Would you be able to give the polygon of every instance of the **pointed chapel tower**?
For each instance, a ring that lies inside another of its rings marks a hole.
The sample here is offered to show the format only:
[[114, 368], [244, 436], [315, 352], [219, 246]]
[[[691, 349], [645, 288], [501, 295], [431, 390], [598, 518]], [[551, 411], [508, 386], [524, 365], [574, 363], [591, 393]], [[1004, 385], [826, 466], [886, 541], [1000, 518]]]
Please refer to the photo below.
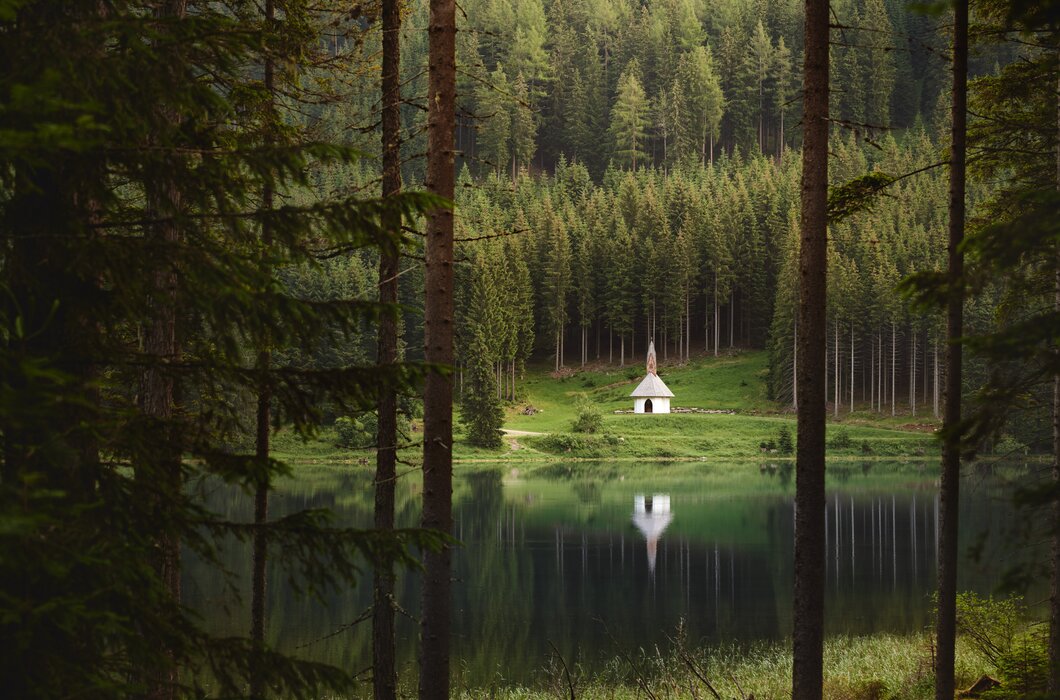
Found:
[[646, 375], [631, 395], [634, 399], [634, 412], [638, 414], [647, 413], [670, 413], [670, 399], [675, 396], [657, 374], [657, 360], [653, 340], [649, 344], [646, 367]]

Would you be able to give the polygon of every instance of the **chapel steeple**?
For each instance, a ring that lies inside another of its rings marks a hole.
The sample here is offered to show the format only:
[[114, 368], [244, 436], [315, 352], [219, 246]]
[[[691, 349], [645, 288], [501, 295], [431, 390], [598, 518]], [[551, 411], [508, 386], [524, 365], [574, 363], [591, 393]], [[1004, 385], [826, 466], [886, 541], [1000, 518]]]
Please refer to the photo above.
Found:
[[657, 368], [657, 360], [654, 342], [650, 340], [648, 349], [646, 367], [646, 375], [631, 395], [634, 399], [634, 413], [670, 413], [670, 400], [674, 395], [658, 375]]

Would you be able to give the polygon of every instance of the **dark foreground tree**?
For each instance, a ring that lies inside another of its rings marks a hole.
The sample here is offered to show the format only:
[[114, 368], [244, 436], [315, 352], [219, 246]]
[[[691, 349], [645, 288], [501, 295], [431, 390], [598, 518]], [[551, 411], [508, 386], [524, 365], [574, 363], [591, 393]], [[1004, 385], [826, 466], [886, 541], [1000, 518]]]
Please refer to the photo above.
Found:
[[822, 696], [823, 682], [824, 572], [825, 445], [826, 317], [829, 76], [829, 0], [807, 0], [805, 4], [804, 112], [802, 192], [798, 341], [798, 434], [796, 476], [795, 568], [793, 649], [793, 699], [798, 700], [819, 700]]
[[232, 521], [202, 508], [198, 486], [223, 482], [250, 492], [286, 469], [240, 447], [254, 432], [254, 419], [227, 397], [253, 397], [264, 383], [272, 389], [278, 422], [303, 433], [320, 423], [320, 405], [351, 412], [371, 408], [382, 384], [410, 384], [421, 374], [413, 367], [260, 367], [255, 358], [268, 341], [283, 346], [339, 342], [379, 308], [371, 302], [315, 303], [284, 295], [263, 264], [262, 229], [272, 231], [268, 260], [278, 267], [311, 265], [317, 254], [378, 247], [389, 240], [379, 223], [387, 207], [378, 201], [332, 200], [269, 209], [260, 203], [267, 185], [289, 191], [306, 188], [311, 163], [352, 157], [344, 148], [305, 144], [294, 129], [266, 141], [254, 115], [267, 96], [260, 82], [246, 81], [266, 44], [285, 65], [295, 66], [315, 40], [311, 32], [287, 32], [279, 44], [266, 41], [253, 3], [188, 2], [187, 13], [155, 13], [165, 3], [86, 0], [0, 0], [0, 54], [7, 69], [0, 77], [0, 176], [5, 197], [0, 200], [0, 437], [0, 635], [6, 642], [0, 665], [5, 694], [20, 698], [244, 695], [253, 676], [257, 687], [288, 698], [350, 692], [350, 675], [322, 664], [288, 658], [247, 637], [214, 637], [174, 597], [172, 567], [158, 567], [160, 544], [176, 543], [208, 562], [217, 562], [219, 542], [230, 537], [248, 545], [263, 529], [276, 560], [315, 594], [356, 581], [360, 558], [409, 560], [401, 541], [432, 546], [437, 540], [408, 532], [395, 537], [335, 527], [318, 511], [299, 512], [264, 524]]
[[[424, 528], [446, 534], [452, 532], [452, 434], [453, 396], [452, 377], [454, 326], [453, 282], [454, 232], [453, 211], [449, 206], [438, 206], [429, 213], [427, 221], [424, 326], [425, 359], [429, 366], [424, 396], [423, 506], [421, 523]], [[455, 185], [454, 144], [456, 67], [455, 62], [455, 0], [430, 0], [429, 42], [427, 189], [447, 202], [453, 202]], [[447, 700], [449, 695], [450, 604], [451, 594], [451, 553], [447, 546], [426, 555], [423, 579], [419, 695], [424, 700]]]
[[[400, 146], [401, 142], [400, 32], [401, 28], [401, 0], [382, 0], [382, 147], [383, 161], [382, 194], [384, 198], [398, 196], [402, 187]], [[372, 674], [375, 700], [395, 700], [397, 689], [394, 618], [394, 578], [392, 566], [387, 562], [377, 566], [374, 573], [373, 593]], [[394, 528], [397, 446], [397, 387], [383, 386], [379, 395], [375, 488], [374, 523], [377, 530], [390, 531]], [[379, 268], [379, 302], [391, 306], [398, 302], [398, 278], [399, 250], [395, 245], [381, 249]], [[398, 359], [398, 320], [395, 313], [385, 313], [379, 318], [377, 363], [382, 366], [394, 365]], [[382, 223], [394, 240], [401, 240], [401, 214], [389, 213]]]
[[968, 48], [968, 0], [955, 0], [953, 39], [951, 129], [948, 260], [946, 293], [947, 313], [946, 381], [943, 430], [943, 452], [940, 482], [938, 586], [936, 630], [937, 647], [935, 696], [937, 700], [951, 700], [954, 696], [954, 682], [960, 469], [963, 427], [961, 417], [962, 352], [964, 290], [963, 253], [961, 249], [965, 222], [965, 174]]

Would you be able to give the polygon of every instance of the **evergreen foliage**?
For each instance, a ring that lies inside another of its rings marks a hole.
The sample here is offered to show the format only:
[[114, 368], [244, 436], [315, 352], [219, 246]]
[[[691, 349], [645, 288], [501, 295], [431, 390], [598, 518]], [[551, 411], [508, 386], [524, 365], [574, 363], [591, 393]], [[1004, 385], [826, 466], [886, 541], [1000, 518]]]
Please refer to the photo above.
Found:
[[467, 429], [467, 439], [469, 443], [478, 447], [494, 449], [502, 445], [500, 429], [503, 423], [503, 412], [500, 399], [497, 395], [496, 375], [487, 355], [487, 349], [480, 335], [473, 338], [468, 350], [469, 359], [465, 371], [466, 375], [464, 392], [461, 401], [461, 418]]
[[[380, 383], [411, 387], [422, 370], [408, 364], [381, 371], [346, 361], [257, 366], [253, 359], [260, 347], [336, 347], [382, 309], [368, 302], [319, 300], [288, 293], [267, 270], [313, 267], [321, 251], [336, 256], [396, 243], [383, 233], [378, 220], [392, 206], [410, 217], [428, 201], [416, 195], [388, 204], [314, 192], [308, 174], [315, 165], [352, 162], [349, 148], [309, 140], [285, 111], [272, 108], [259, 76], [262, 51], [313, 73], [319, 29], [305, 3], [281, 2], [283, 21], [265, 24], [252, 3], [54, 2], [39, 0], [0, 3], [0, 51], [10, 69], [0, 79], [0, 158], [6, 193], [0, 204], [3, 300], [0, 306], [0, 425], [4, 447], [0, 476], [0, 590], [0, 631], [7, 643], [0, 668], [8, 695], [27, 698], [203, 695], [241, 695], [252, 675], [287, 698], [348, 690], [353, 682], [345, 671], [285, 656], [240, 636], [216, 637], [179, 602], [180, 548], [214, 562], [220, 537], [248, 540], [261, 528], [207, 511], [184, 484], [220, 479], [252, 488], [286, 472], [285, 465], [236, 449], [248, 432], [246, 402], [264, 384], [275, 400], [274, 425], [307, 434], [315, 430], [328, 406], [347, 412], [369, 408]], [[389, 536], [331, 526], [325, 513], [309, 509], [264, 525], [270, 548], [312, 596], [358, 579], [358, 559], [410, 561], [405, 543], [435, 547], [437, 536], [405, 532]], [[288, 200], [271, 210], [260, 201], [266, 187], [283, 193]], [[307, 94], [293, 87], [291, 100]]]

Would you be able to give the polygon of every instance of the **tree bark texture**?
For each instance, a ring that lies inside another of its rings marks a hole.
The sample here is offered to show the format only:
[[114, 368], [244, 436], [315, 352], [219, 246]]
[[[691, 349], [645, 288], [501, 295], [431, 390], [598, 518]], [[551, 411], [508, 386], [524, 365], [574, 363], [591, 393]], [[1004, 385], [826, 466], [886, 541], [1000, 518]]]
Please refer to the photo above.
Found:
[[[382, 0], [382, 93], [383, 197], [390, 197], [399, 194], [402, 186], [400, 164], [400, 47], [401, 11], [400, 0]], [[395, 700], [397, 685], [395, 653], [394, 569], [390, 562], [378, 562], [375, 567], [373, 586], [373, 690], [375, 700]], [[374, 527], [382, 533], [394, 529], [397, 434], [397, 396], [393, 388], [386, 384], [381, 390], [378, 403], [378, 425], [376, 463]], [[379, 299], [382, 304], [396, 305], [398, 300], [398, 276], [399, 252], [397, 246], [381, 251], [379, 273]], [[383, 365], [396, 363], [398, 356], [397, 316], [386, 311], [380, 319], [378, 333], [378, 364]], [[401, 216], [388, 212], [385, 226], [396, 242], [401, 232]]]
[[[427, 186], [430, 192], [452, 202], [455, 184], [453, 135], [455, 115], [455, 0], [430, 0], [428, 42], [428, 131]], [[424, 396], [423, 527], [449, 534], [452, 530], [452, 383], [450, 375], [435, 370], [428, 372]], [[449, 367], [453, 365], [453, 210], [442, 206], [432, 211], [427, 221], [424, 334], [425, 338], [425, 359], [428, 364]], [[423, 583], [419, 696], [423, 700], [447, 700], [449, 691], [450, 583], [451, 552], [447, 546], [438, 551], [426, 553]]]
[[805, 0], [804, 105], [804, 134], [801, 202], [800, 293], [799, 297], [798, 382], [795, 555], [792, 697], [796, 700], [820, 700], [823, 690], [823, 641], [825, 570], [824, 530], [825, 484], [826, 345], [828, 136], [829, 94], [829, 0]]
[[956, 619], [956, 601], [959, 513], [959, 481], [960, 477], [962, 350], [959, 340], [963, 333], [963, 255], [959, 248], [963, 238], [965, 214], [965, 167], [968, 47], [968, 0], [955, 0], [954, 7], [952, 113], [947, 290], [947, 336], [943, 431], [943, 449], [940, 484], [938, 585], [936, 631], [937, 648], [935, 696], [937, 700], [951, 700], [954, 696], [954, 674]]

